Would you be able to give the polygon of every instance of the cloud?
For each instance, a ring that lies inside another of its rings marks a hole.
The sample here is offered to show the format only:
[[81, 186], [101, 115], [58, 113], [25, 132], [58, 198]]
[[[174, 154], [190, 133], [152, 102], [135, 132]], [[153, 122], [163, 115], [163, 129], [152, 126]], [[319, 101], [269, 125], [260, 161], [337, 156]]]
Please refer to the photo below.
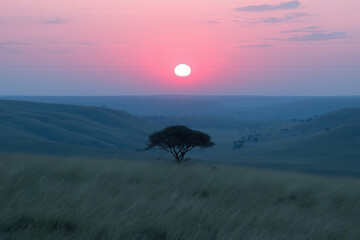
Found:
[[264, 48], [273, 47], [273, 45], [267, 44], [254, 44], [250, 45], [244, 45], [237, 47], [240, 48]]
[[223, 23], [219, 21], [210, 20], [206, 22], [209, 22], [207, 23], [215, 24], [219, 24]]
[[[322, 41], [340, 39], [350, 38], [346, 32], [334, 32], [319, 30], [319, 27], [315, 26], [307, 26], [309, 27], [305, 27], [292, 30], [281, 31], [280, 33], [285, 34], [289, 34], [290, 37], [286, 38], [281, 38], [277, 40], [280, 40], [299, 42], [307, 42]], [[301, 33], [302, 33], [304, 34], [302, 36]]]
[[72, 44], [77, 45], [96, 45], [96, 43], [94, 42], [75, 42]]
[[301, 28], [303, 29], [312, 30], [320, 28], [317, 26], [308, 26], [310, 27]]
[[287, 22], [293, 19], [289, 17], [275, 18], [277, 17], [268, 17], [270, 18], [265, 18], [258, 22], [265, 23], [280, 23]]
[[279, 41], [284, 41], [288, 39], [283, 38], [263, 38], [266, 40]]
[[278, 17], [274, 17], [262, 18], [255, 21], [257, 23], [273, 24], [277, 23], [292, 22], [298, 22], [300, 21], [299, 18], [307, 16], [311, 16], [307, 13], [290, 13], [292, 14], [287, 14], [283, 17], [277, 18]]
[[300, 33], [305, 32], [309, 33], [310, 31], [310, 33], [317, 32], [322, 32], [324, 31], [315, 30], [319, 28], [320, 27], [315, 26], [309, 26], [311, 27], [306, 27], [292, 30], [288, 30], [282, 31], [280, 32], [284, 34], [291, 33]]
[[0, 45], [14, 46], [29, 45], [31, 44], [25, 42], [11, 41], [6, 41], [4, 42], [0, 42]]
[[54, 19], [47, 20], [42, 23], [47, 24], [64, 24], [68, 23], [68, 20], [67, 19], [59, 18], [52, 18]]
[[295, 18], [296, 17], [303, 17], [310, 16], [310, 14], [309, 13], [301, 12], [296, 12], [292, 13], [286, 14], [286, 16], [290, 16]]
[[30, 43], [15, 41], [3, 41], [5, 42], [0, 42], [0, 52], [10, 53], [15, 54], [21, 53], [24, 51], [15, 48], [21, 46], [31, 45]]
[[6, 47], [0, 45], [0, 52], [10, 53], [13, 54], [17, 54], [22, 52], [19, 50]]
[[315, 41], [322, 41], [329, 40], [342, 39], [349, 38], [349, 36], [344, 32], [315, 32], [313, 33], [301, 36], [296, 36], [288, 38], [289, 41], [312, 42]]
[[[299, 32], [304, 32], [308, 33], [304, 35], [292, 36], [291, 36], [287, 38], [267, 38], [267, 40], [282, 41], [304, 42], [309, 42], [324, 41], [340, 39], [352, 38], [345, 32], [335, 32], [319, 31], [307, 32], [304, 30], [299, 29], [298, 33]], [[281, 33], [294, 33], [298, 30], [293, 30], [295, 31], [284, 31]]]
[[54, 42], [50, 42], [54, 44], [69, 45], [80, 45], [93, 46], [97, 44], [94, 42], [88, 41], [90, 42], [68, 42], [56, 41], [52, 41]]
[[300, 3], [299, 1], [295, 0], [296, 1], [283, 2], [277, 5], [271, 5], [267, 4], [261, 5], [252, 5], [244, 7], [240, 7], [235, 9], [236, 11], [247, 12], [262, 12], [267, 11], [282, 10], [286, 10], [295, 9], [299, 8], [301, 4]]
[[63, 49], [55, 48], [57, 49], [53, 48], [41, 48], [43, 49], [39, 49], [36, 51], [42, 53], [59, 54], [67, 54], [76, 53], [77, 51], [73, 49]]

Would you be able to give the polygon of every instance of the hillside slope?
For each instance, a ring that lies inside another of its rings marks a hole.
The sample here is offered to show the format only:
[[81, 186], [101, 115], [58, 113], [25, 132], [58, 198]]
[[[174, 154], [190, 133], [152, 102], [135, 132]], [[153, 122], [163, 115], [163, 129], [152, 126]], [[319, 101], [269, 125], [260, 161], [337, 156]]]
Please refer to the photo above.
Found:
[[291, 141], [281, 147], [289, 153], [293, 153], [293, 157], [297, 156], [301, 156], [301, 153], [318, 157], [323, 159], [344, 161], [360, 159], [360, 108], [354, 108], [352, 109], [345, 109], [332, 112], [319, 117], [311, 121], [300, 124], [294, 128], [294, 130], [305, 129], [309, 134], [302, 138]]
[[[327, 170], [336, 173], [350, 173], [360, 177], [360, 108], [345, 109], [329, 113], [319, 117], [311, 121], [299, 124], [289, 129], [288, 136], [296, 135], [299, 137], [283, 138], [278, 141], [269, 142], [251, 150], [241, 153], [243, 158], [249, 159], [253, 160], [253, 164], [260, 163], [285, 168], [292, 165], [294, 169], [311, 169], [316, 172], [326, 171]], [[301, 132], [305, 133], [301, 137]]]
[[0, 100], [0, 151], [7, 152], [28, 152], [66, 154], [81, 152], [87, 152], [91, 149], [103, 149], [107, 151], [129, 150], [142, 149], [144, 148], [148, 134], [156, 127], [152, 124], [144, 120], [139, 119], [125, 112], [103, 108], [95, 107], [88, 107], [68, 105], [36, 103], [30, 102], [12, 101]]

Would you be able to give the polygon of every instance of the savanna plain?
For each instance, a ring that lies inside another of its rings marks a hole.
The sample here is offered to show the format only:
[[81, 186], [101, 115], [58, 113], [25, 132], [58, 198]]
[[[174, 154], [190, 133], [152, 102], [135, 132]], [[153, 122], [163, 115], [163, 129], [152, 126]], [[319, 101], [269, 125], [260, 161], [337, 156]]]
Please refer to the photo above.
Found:
[[[260, 97], [177, 97], [166, 97], [168, 102], [174, 101], [187, 111], [177, 114], [171, 112], [159, 97], [148, 98], [141, 97], [123, 100], [105, 98], [30, 98], [0, 100], [0, 227], [0, 239], [215, 239], [360, 239], [360, 173], [359, 161], [360, 127], [360, 98], [270, 98], [265, 101]], [[177, 165], [169, 153], [159, 150], [145, 151], [149, 135], [170, 125], [185, 125], [209, 134], [216, 146], [205, 150], [190, 151], [185, 162]], [[153, 114], [146, 112], [146, 103], [150, 101], [156, 110]]]

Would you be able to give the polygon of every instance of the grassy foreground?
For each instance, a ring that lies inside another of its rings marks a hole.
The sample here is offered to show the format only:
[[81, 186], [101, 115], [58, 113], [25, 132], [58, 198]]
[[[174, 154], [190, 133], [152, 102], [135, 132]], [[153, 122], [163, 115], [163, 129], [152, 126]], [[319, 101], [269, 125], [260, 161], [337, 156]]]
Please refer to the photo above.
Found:
[[295, 174], [236, 168], [221, 166], [213, 167], [205, 165], [189, 163], [178, 166], [172, 163], [103, 161], [28, 156], [0, 155], [0, 239], [151, 239], [343, 239], [360, 239], [360, 181], [355, 179], [335, 179]]

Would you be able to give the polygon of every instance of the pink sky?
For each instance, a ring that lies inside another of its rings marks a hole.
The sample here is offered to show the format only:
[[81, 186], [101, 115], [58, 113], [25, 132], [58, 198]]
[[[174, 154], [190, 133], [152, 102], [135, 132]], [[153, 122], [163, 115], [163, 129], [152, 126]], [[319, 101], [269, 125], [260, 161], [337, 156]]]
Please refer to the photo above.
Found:
[[[154, 94], [250, 94], [273, 95], [360, 95], [360, 0], [301, 0], [297, 1], [275, 0], [264, 1], [244, 0], [120, 0], [53, 0], [49, 1], [31, 0], [1, 0], [0, 5], [0, 95], [87, 95]], [[181, 62], [190, 65], [193, 71], [189, 78], [177, 78], [173, 72], [174, 67]]]

